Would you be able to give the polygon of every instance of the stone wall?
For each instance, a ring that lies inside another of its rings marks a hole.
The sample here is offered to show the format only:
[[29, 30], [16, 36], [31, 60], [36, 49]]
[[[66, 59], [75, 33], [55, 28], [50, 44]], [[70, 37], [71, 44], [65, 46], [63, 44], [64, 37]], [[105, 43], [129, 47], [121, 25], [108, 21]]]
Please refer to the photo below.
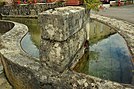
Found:
[[[39, 63], [36, 62], [36, 59], [28, 57], [21, 48], [20, 43], [21, 40], [24, 35], [28, 32], [28, 28], [25, 25], [10, 21], [0, 21], [1, 22], [6, 23], [2, 25], [6, 25], [9, 30], [9, 31], [4, 34], [0, 37], [1, 41], [0, 42], [1, 47], [0, 50], [0, 59], [4, 68], [5, 73], [11, 85], [16, 89], [38, 89], [39, 85], [39, 81], [38, 83], [36, 76], [35, 78], [34, 71], [39, 67]], [[7, 23], [13, 24], [13, 26], [12, 28], [8, 27]]]
[[48, 9], [57, 7], [64, 6], [64, 4], [52, 3], [37, 3], [35, 4], [27, 4], [13, 5], [6, 5], [2, 7], [0, 7], [0, 13], [4, 15], [38, 15], [39, 13]]

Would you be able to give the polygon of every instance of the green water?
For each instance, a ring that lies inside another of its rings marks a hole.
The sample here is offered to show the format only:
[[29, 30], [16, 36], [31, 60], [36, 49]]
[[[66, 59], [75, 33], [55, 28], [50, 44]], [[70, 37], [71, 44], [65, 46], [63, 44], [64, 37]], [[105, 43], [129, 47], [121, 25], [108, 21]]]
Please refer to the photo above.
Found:
[[[110, 80], [122, 83], [131, 83], [132, 75], [132, 68], [131, 55], [125, 41], [122, 36], [121, 37], [118, 33], [114, 34], [113, 33], [114, 32], [110, 27], [102, 25], [101, 23], [94, 21], [93, 21], [91, 26], [90, 33], [90, 39], [89, 44], [93, 44], [89, 46], [89, 50], [85, 52], [85, 53], [82, 58], [81, 58], [79, 63], [75, 66], [74, 70], [78, 72], [84, 73], [90, 75], [102, 78], [103, 79]], [[113, 35], [108, 35], [112, 33]]]

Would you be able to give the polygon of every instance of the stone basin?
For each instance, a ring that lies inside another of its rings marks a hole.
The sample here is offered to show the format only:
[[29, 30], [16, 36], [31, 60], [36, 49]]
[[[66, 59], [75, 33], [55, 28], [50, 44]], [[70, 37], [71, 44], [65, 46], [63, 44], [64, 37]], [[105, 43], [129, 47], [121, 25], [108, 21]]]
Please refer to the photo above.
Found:
[[[120, 89], [125, 87], [120, 84], [115, 82], [114, 82], [98, 78], [80, 73], [74, 72], [74, 71], [70, 69], [70, 66], [74, 64], [77, 61], [75, 60], [69, 59], [69, 63], [68, 60], [68, 58], [66, 58], [67, 62], [66, 64], [70, 63], [69, 64], [65, 69], [63, 68], [65, 66], [63, 65], [61, 69], [63, 69], [65, 70], [58, 72], [60, 71], [56, 71], [57, 69], [50, 66], [48, 66], [52, 63], [49, 64], [49, 60], [47, 60], [48, 64], [37, 59], [28, 55], [22, 49], [20, 43], [23, 37], [27, 34], [28, 30], [27, 26], [26, 25], [10, 21], [14, 24], [14, 26], [11, 30], [7, 32], [3, 35], [1, 37], [1, 43], [4, 47], [0, 50], [2, 63], [5, 71], [5, 73], [12, 86], [17, 89], [62, 89], [85, 88], [90, 89], [94, 88], [105, 89], [109, 88], [113, 89], [118, 88]], [[73, 10], [77, 9], [77, 13], [81, 13], [82, 16], [77, 17], [80, 18], [85, 19], [82, 21], [86, 20], [86, 16], [85, 9], [82, 7], [66, 7], [64, 8], [69, 10], [71, 11], [68, 12], [71, 12], [70, 15], [72, 14], [74, 15], [73, 19], [73, 20], [77, 22], [77, 19], [74, 18], [75, 16], [76, 15], [77, 16], [78, 14], [73, 14], [76, 12], [72, 12], [71, 9], [73, 8]], [[66, 40], [67, 38], [67, 42], [65, 43], [71, 43], [70, 40], [70, 38], [76, 39], [76, 38], [81, 36], [80, 35], [82, 32], [82, 37], [84, 37], [86, 36], [84, 28], [83, 28], [81, 32], [81, 27], [79, 30], [77, 29], [78, 32], [73, 31], [73, 34], [69, 34], [71, 35], [69, 39], [67, 37], [70, 35], [65, 35], [62, 40]], [[79, 47], [79, 46], [78, 41], [77, 44], [78, 46], [77, 49], [78, 53], [77, 55], [73, 49], [73, 54], [77, 60], [78, 59], [80, 58], [84, 48], [83, 45], [84, 42], [85, 38], [84, 39], [80, 39], [83, 43], [81, 43], [79, 44], [83, 47]], [[56, 43], [57, 42], [58, 44], [60, 40], [56, 41], [56, 42], [45, 39], [46, 38], [42, 36], [42, 38], [40, 38], [44, 41], [42, 43], [48, 42], [48, 44]], [[40, 16], [39, 21], [41, 22], [45, 19], [41, 19], [49, 12], [47, 11], [48, 12], [43, 12]], [[44, 51], [43, 48], [47, 46], [42, 46], [42, 53]], [[65, 15], [67, 20], [69, 21], [68, 19], [68, 15]], [[50, 22], [51, 26], [54, 23]], [[42, 25], [44, 25], [44, 23], [40, 23]], [[44, 27], [40, 29], [44, 30]], [[73, 44], [72, 48], [74, 46], [74, 42]], [[56, 49], [57, 46], [53, 48]], [[59, 65], [58, 68], [60, 68], [61, 67]], [[78, 51], [78, 48], [80, 48], [82, 49], [79, 49]], [[54, 60], [50, 60], [50, 62], [52, 61]], [[71, 46], [69, 45], [68, 44], [69, 47], [68, 48]], [[61, 15], [60, 13], [59, 17]], [[48, 26], [50, 26], [49, 23]], [[48, 37], [50, 35], [49, 33]], [[45, 59], [42, 60], [45, 61]]]

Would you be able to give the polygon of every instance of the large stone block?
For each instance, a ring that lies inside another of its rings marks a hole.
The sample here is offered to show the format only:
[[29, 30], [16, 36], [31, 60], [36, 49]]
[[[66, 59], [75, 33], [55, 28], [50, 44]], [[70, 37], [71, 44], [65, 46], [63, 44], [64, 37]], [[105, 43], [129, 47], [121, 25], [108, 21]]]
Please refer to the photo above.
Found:
[[39, 14], [39, 20], [42, 31], [42, 39], [48, 39], [52, 40], [61, 41], [65, 40], [69, 37], [74, 34], [82, 28], [85, 21], [86, 21], [86, 17], [85, 10], [83, 7], [72, 6], [68, 6], [69, 7], [54, 8], [56, 9], [52, 10], [53, 9], [46, 11]]
[[[61, 42], [48, 40], [42, 40], [40, 51], [41, 59], [42, 63], [46, 64], [53, 69], [60, 72], [61, 71], [63, 71], [68, 64], [71, 63], [79, 49], [82, 47], [86, 39], [86, 31], [85, 29], [81, 29], [81, 30], [77, 32], [77, 33], [70, 37], [65, 41]], [[82, 53], [81, 55], [83, 55]]]

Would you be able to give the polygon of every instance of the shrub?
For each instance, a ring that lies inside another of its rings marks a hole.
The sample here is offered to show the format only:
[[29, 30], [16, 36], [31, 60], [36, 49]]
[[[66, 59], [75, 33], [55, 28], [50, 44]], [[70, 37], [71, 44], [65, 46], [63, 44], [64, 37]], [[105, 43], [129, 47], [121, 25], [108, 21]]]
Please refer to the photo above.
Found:
[[90, 9], [97, 10], [98, 10], [100, 4], [101, 4], [100, 0], [84, 0], [84, 4], [85, 4], [87, 9], [92, 10]]

